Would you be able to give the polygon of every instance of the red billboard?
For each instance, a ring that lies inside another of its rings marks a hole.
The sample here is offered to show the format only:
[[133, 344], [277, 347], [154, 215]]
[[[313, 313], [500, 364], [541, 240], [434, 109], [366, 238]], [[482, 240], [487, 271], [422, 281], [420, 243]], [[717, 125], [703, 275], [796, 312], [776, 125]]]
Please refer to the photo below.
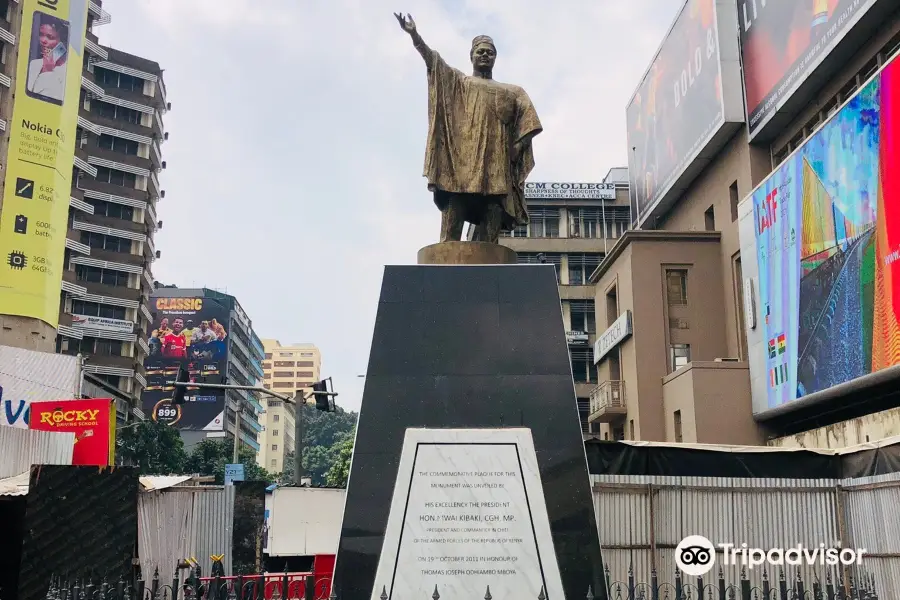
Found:
[[858, 20], [875, 4], [877, 0], [770, 0], [766, 3], [755, 0], [739, 0], [739, 14], [740, 38], [748, 123], [751, 137], [775, 114], [819, 65]]
[[86, 466], [114, 465], [115, 435], [116, 424], [114, 403], [113, 399], [83, 399], [31, 403], [30, 416], [30, 428], [34, 430], [75, 433], [75, 441], [72, 464]]

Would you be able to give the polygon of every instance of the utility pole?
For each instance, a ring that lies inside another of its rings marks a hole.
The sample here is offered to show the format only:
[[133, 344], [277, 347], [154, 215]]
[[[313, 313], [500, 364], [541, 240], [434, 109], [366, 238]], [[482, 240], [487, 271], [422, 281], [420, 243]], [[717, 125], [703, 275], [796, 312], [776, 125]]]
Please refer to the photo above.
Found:
[[238, 402], [237, 410], [235, 412], [234, 436], [233, 451], [233, 457], [232, 464], [237, 464], [239, 459], [239, 450], [240, 420], [242, 416], [244, 408], [244, 403], [242, 397]]

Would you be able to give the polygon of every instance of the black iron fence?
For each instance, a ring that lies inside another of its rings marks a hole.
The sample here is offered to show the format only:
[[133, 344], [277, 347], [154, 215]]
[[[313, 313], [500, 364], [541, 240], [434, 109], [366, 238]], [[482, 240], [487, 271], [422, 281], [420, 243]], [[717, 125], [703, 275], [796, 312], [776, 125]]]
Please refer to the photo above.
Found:
[[163, 579], [157, 569], [149, 581], [139, 578], [132, 582], [127, 582], [122, 578], [112, 583], [102, 578], [64, 576], [51, 578], [45, 600], [329, 600], [331, 596], [331, 579], [309, 573], [289, 573], [274, 575], [250, 575], [201, 577], [200, 568], [192, 568], [185, 574], [185, 569], [177, 569], [170, 580]]
[[[783, 569], [778, 569], [775, 579], [771, 580], [767, 570], [762, 570], [761, 583], [752, 582], [745, 567], [741, 569], [737, 582], [728, 582], [721, 567], [716, 575], [711, 574], [694, 578], [695, 582], [688, 579], [677, 568], [674, 574], [674, 582], [661, 581], [655, 568], [651, 570], [651, 582], [638, 582], [635, 578], [633, 568], [629, 568], [627, 577], [623, 582], [612, 579], [608, 565], [605, 569], [609, 600], [878, 600], [874, 575], [862, 574], [857, 580], [852, 575], [845, 579], [841, 573], [833, 579], [831, 571], [826, 570], [822, 579], [817, 577], [811, 582], [804, 581], [799, 571], [791, 578], [786, 577]], [[594, 595], [589, 592], [586, 600], [594, 600]]]

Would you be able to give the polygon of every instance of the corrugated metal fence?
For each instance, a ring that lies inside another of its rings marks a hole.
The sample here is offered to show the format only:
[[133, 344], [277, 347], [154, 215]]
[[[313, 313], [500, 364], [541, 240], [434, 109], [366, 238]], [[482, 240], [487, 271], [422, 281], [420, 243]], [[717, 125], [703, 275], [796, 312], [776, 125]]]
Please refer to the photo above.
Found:
[[[900, 473], [857, 479], [833, 480], [710, 478], [701, 477], [592, 475], [595, 506], [604, 561], [608, 567], [611, 581], [625, 581], [631, 567], [637, 582], [650, 582], [652, 568], [656, 569], [660, 582], [673, 582], [675, 573], [674, 549], [687, 535], [703, 535], [715, 544], [727, 543], [765, 549], [795, 547], [799, 544], [811, 549], [836, 545], [867, 550], [860, 568], [842, 573], [835, 567], [784, 566], [784, 575], [790, 583], [800, 575], [805, 582], [823, 581], [828, 568], [834, 581], [841, 576], [859, 578], [874, 576], [880, 598], [900, 598]], [[723, 566], [721, 551], [717, 554], [715, 570], [707, 579], [707, 584], [722, 566], [727, 582], [738, 582], [740, 566]], [[761, 586], [763, 569], [758, 567], [747, 573], [753, 586]], [[768, 570], [769, 581], [777, 581], [778, 573]]]
[[162, 578], [171, 577], [177, 560], [195, 558], [201, 566], [203, 574], [210, 574], [212, 567], [211, 555], [225, 554], [223, 563], [226, 575], [231, 575], [232, 539], [232, 527], [234, 511], [234, 486], [176, 486], [162, 490], [140, 493], [138, 500], [139, 529], [138, 552], [144, 577], [149, 579], [158, 565]]
[[23, 429], [0, 425], [0, 479], [16, 476], [28, 472], [33, 464], [60, 465], [71, 465], [74, 442], [74, 433], [66, 432], [49, 432], [27, 429]]

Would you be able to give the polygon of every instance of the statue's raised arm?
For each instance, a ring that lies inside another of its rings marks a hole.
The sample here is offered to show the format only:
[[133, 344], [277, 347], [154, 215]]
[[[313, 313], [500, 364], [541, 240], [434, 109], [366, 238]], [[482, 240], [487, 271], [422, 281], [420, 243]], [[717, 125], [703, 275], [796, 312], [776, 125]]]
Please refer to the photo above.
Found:
[[432, 51], [423, 40], [417, 30], [415, 22], [409, 13], [404, 17], [402, 13], [394, 13], [395, 17], [404, 31], [409, 34], [417, 51], [421, 54], [427, 65], [430, 68], [433, 55]]

